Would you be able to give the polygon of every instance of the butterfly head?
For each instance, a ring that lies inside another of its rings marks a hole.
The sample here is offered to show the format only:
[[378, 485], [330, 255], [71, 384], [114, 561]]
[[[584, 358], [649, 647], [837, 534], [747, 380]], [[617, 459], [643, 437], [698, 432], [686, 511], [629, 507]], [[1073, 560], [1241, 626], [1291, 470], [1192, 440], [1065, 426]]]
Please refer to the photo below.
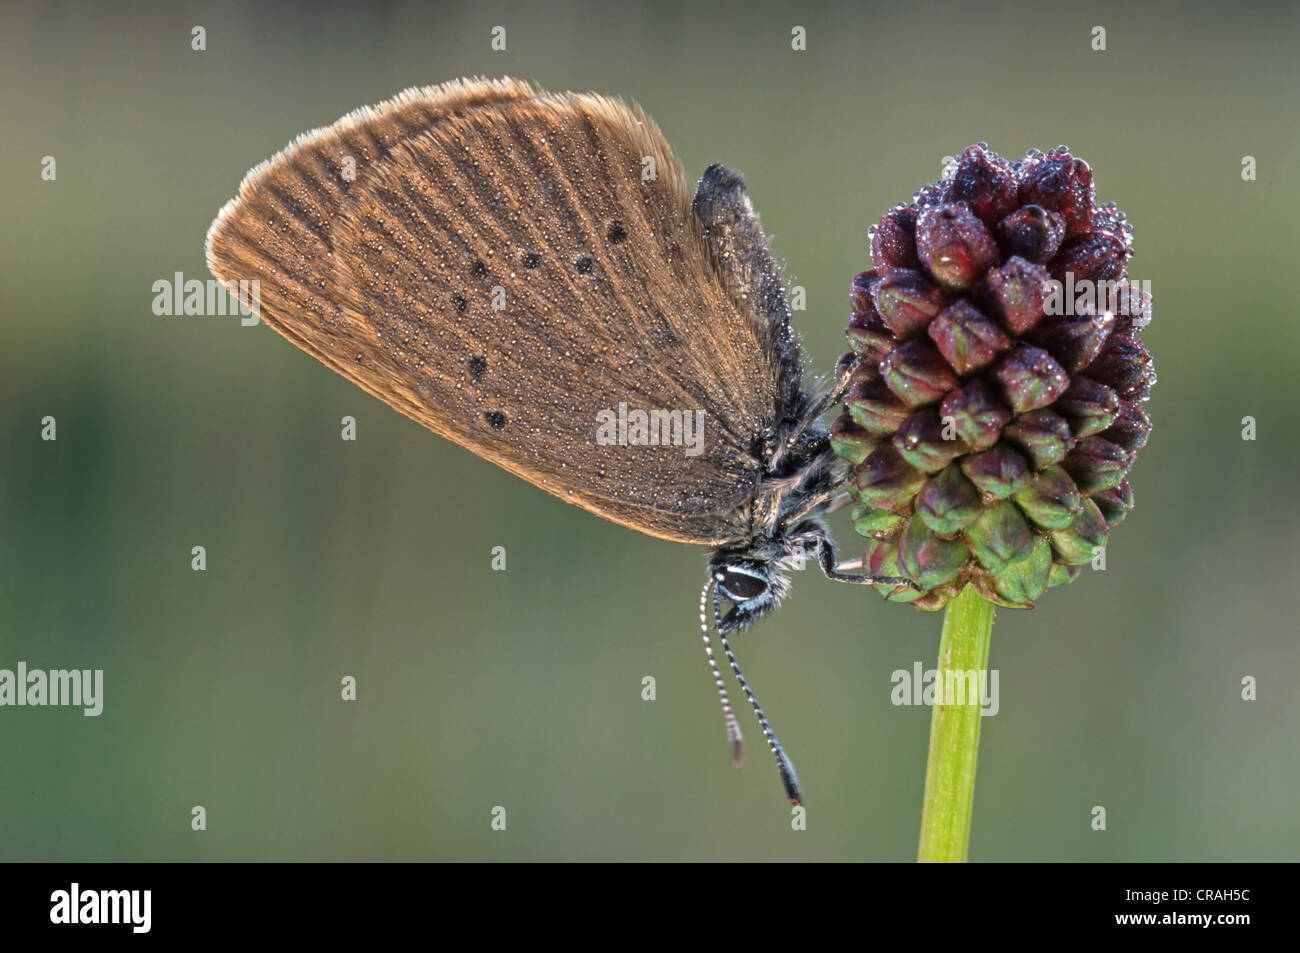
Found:
[[801, 563], [804, 554], [801, 546], [783, 538], [764, 540], [740, 549], [717, 550], [709, 560], [709, 574], [718, 595], [731, 604], [731, 608], [716, 621], [719, 632], [724, 633], [747, 627], [775, 609], [790, 592], [791, 585], [787, 572]]

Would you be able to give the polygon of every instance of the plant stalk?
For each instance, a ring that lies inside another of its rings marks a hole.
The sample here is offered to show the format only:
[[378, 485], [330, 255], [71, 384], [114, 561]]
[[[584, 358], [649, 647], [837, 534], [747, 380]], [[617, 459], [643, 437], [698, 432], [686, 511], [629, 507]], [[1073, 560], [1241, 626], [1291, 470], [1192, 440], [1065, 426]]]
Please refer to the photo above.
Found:
[[946, 671], [987, 671], [995, 606], [969, 585], [946, 606], [937, 668], [940, 679], [933, 708], [918, 858], [918, 862], [963, 862], [967, 859], [982, 708], [978, 697], [966, 700], [967, 704], [945, 704], [944, 686], [949, 683]]

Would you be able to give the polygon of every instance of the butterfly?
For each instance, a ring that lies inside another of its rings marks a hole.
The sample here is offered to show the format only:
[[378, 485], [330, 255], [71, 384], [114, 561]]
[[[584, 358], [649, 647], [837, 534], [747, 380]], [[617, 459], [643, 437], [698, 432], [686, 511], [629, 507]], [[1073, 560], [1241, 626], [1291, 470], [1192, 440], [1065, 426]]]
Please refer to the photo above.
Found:
[[792, 803], [802, 800], [796, 775], [736, 661], [728, 636], [772, 611], [789, 592], [789, 569], [811, 555], [829, 580], [911, 587], [907, 580], [841, 571], [822, 515], [842, 493], [842, 475], [818, 417], [843, 396], [848, 374], [820, 393], [807, 386], [783, 280], [741, 176], [719, 164], [708, 167], [693, 189], [660, 130], [640, 109], [595, 93], [547, 93], [519, 80], [471, 79], [411, 90], [299, 137], [278, 155], [252, 169], [211, 226], [206, 245], [208, 266], [221, 281], [258, 280], [260, 318], [290, 342], [399, 412], [553, 495], [611, 521], [657, 538], [711, 547], [699, 618], [711, 673], [721, 698], [733, 763], [743, 763], [743, 738], [712, 648], [712, 627], [758, 720]]

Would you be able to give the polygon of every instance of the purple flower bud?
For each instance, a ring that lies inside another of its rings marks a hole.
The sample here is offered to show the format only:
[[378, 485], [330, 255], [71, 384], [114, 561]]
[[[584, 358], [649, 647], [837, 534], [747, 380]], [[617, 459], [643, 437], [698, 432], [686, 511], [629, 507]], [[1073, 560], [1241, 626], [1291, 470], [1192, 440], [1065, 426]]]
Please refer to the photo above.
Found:
[[1116, 316], [1116, 332], [1128, 336], [1133, 336], [1150, 323], [1152, 299], [1150, 294], [1131, 283], [1125, 282], [1117, 286], [1114, 312]]
[[997, 238], [1003, 253], [1008, 257], [1017, 256], [1029, 262], [1040, 264], [1047, 262], [1058, 252], [1065, 235], [1065, 223], [1062, 217], [1039, 206], [1033, 205], [1017, 209], [997, 224]]
[[939, 610], [967, 586], [1001, 606], [1031, 607], [1046, 589], [1077, 578], [1134, 503], [1128, 476], [1152, 426], [1141, 406], [1156, 378], [1151, 359], [1138, 337], [1150, 320], [1151, 294], [1126, 278], [1133, 231], [1116, 207], [1094, 203], [1091, 170], [1061, 147], [1046, 155], [1036, 150], [1010, 165], [980, 143], [963, 151], [946, 177], [915, 192], [911, 206], [891, 209], [871, 236], [875, 269], [856, 278], [848, 337], [854, 351], [839, 360], [838, 378], [848, 377], [847, 411], [830, 431], [831, 446], [854, 465], [849, 476], [855, 529], [871, 539], [864, 557], [867, 572], [908, 577], [921, 587], [876, 586], [887, 599]]
[[889, 388], [902, 402], [913, 408], [939, 401], [957, 382], [956, 374], [928, 339], [917, 339], [901, 345], [880, 362], [880, 372]]
[[987, 228], [963, 202], [925, 209], [918, 216], [916, 230], [916, 246], [921, 261], [937, 282], [952, 290], [965, 290], [982, 278], [987, 270], [998, 262], [998, 249]]
[[889, 276], [873, 286], [872, 290], [874, 303], [884, 321], [897, 338], [904, 339], [925, 328], [951, 300], [951, 295], [927, 279], [921, 272], [900, 269], [892, 272]]
[[1048, 315], [1025, 338], [1048, 351], [1064, 369], [1073, 374], [1088, 367], [1095, 359], [1105, 344], [1115, 325], [1115, 316], [1108, 312], [1099, 313]]
[[1122, 521], [1134, 504], [1133, 494], [1128, 481], [1126, 479], [1115, 487], [1096, 494], [1091, 498], [1097, 505], [1108, 525], [1112, 528]]
[[874, 270], [869, 270], [860, 273], [854, 277], [851, 287], [850, 297], [853, 315], [875, 313], [873, 289], [883, 278]]
[[894, 433], [911, 412], [909, 407], [897, 399], [877, 372], [863, 379], [854, 381], [846, 397], [846, 405], [852, 419], [872, 435], [888, 437]]
[[1049, 274], [1045, 267], [1030, 263], [1022, 258], [1012, 257], [1004, 265], [989, 272], [983, 295], [994, 304], [994, 313], [1000, 315], [1004, 327], [1012, 334], [1020, 335], [1030, 330], [1042, 319], [1047, 298]]
[[1155, 381], [1154, 370], [1149, 353], [1134, 339], [1112, 333], [1094, 362], [1088, 368], [1089, 376], [1111, 387], [1122, 397], [1129, 400], [1144, 400], [1150, 385]]
[[1092, 436], [1080, 442], [1066, 458], [1063, 465], [1083, 493], [1091, 494], [1112, 488], [1124, 480], [1130, 465], [1129, 455], [1119, 446], [1099, 436]]
[[1060, 215], [1065, 221], [1067, 235], [1072, 236], [1086, 232], [1091, 224], [1093, 208], [1091, 170], [1085, 161], [1063, 154], [1045, 156], [1030, 169], [1021, 184], [1019, 199], [1021, 205], [1039, 205]]
[[997, 364], [994, 373], [1011, 408], [1017, 412], [1024, 412], [1046, 406], [1056, 400], [1069, 385], [1069, 377], [1046, 350], [1025, 345], [1020, 345]]
[[1121, 397], [1134, 401], [1146, 401], [1149, 397], [1151, 388], [1156, 382], [1156, 376], [1153, 365], [1148, 364], [1145, 368], [1142, 378], [1119, 393]]
[[1120, 446], [1132, 456], [1145, 446], [1151, 429], [1151, 420], [1139, 404], [1120, 399], [1118, 414], [1109, 428], [1101, 433], [1102, 437]]
[[1121, 240], [1105, 233], [1092, 233], [1080, 237], [1068, 245], [1051, 260], [1049, 267], [1052, 277], [1064, 283], [1070, 273], [1075, 284], [1086, 280], [1093, 282], [1119, 280], [1123, 277], [1127, 258], [1127, 249]]
[[1002, 433], [1002, 428], [1013, 415], [994, 395], [991, 389], [981, 380], [977, 378], [951, 391], [945, 396], [940, 405], [941, 421], [951, 421], [955, 435], [976, 451], [987, 449], [997, 443]]
[[875, 366], [899, 341], [882, 318], [873, 308], [870, 312], [858, 312], [851, 317], [847, 336], [854, 353], [862, 356], [863, 360]]
[[917, 209], [909, 206], [896, 208], [882, 216], [871, 240], [871, 256], [876, 267], [884, 276], [898, 269], [919, 270], [920, 264], [916, 249], [915, 232]]
[[966, 202], [975, 215], [991, 226], [1013, 209], [1016, 205], [1018, 185], [1008, 162], [976, 145], [967, 148], [959, 159], [950, 184], [949, 200]]
[[1073, 379], [1069, 388], [1053, 405], [1053, 409], [1068, 420], [1075, 438], [1082, 439], [1107, 429], [1117, 417], [1120, 407], [1120, 399], [1112, 389], [1088, 378], [1080, 376]]

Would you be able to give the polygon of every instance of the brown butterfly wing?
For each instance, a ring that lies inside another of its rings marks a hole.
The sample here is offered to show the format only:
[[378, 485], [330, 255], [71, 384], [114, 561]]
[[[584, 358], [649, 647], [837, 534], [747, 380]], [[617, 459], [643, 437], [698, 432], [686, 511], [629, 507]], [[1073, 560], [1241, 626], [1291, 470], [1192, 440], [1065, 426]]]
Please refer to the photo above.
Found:
[[440, 86], [409, 90], [377, 106], [358, 109], [328, 127], [303, 134], [281, 152], [248, 171], [236, 196], [219, 212], [207, 235], [206, 252], [209, 269], [222, 281], [259, 280], [261, 317], [288, 340], [381, 399], [386, 399], [380, 372], [396, 368], [373, 368], [373, 385], [346, 369], [366, 347], [365, 336], [347, 322], [332, 295], [333, 267], [331, 232], [356, 187], [397, 146], [450, 117], [474, 108], [534, 97], [537, 93], [526, 83], [508, 80], [453, 82]]
[[[665, 141], [645, 116], [616, 101], [594, 96], [537, 94], [521, 83], [452, 84], [407, 95], [300, 141], [246, 180], [239, 197], [214, 225], [209, 244], [209, 263], [222, 280], [260, 278], [262, 318], [285, 336], [372, 394], [431, 429], [569, 502], [662, 539], [715, 544], [742, 538], [748, 531], [748, 503], [760, 474], [755, 443], [780, 414], [781, 372], [762, 325], [724, 286], [691, 209], [689, 185]], [[680, 446], [612, 446], [597, 444], [598, 411], [630, 409], [704, 411], [703, 447], [696, 457]], [[358, 165], [352, 182], [340, 175], [346, 155]]]

